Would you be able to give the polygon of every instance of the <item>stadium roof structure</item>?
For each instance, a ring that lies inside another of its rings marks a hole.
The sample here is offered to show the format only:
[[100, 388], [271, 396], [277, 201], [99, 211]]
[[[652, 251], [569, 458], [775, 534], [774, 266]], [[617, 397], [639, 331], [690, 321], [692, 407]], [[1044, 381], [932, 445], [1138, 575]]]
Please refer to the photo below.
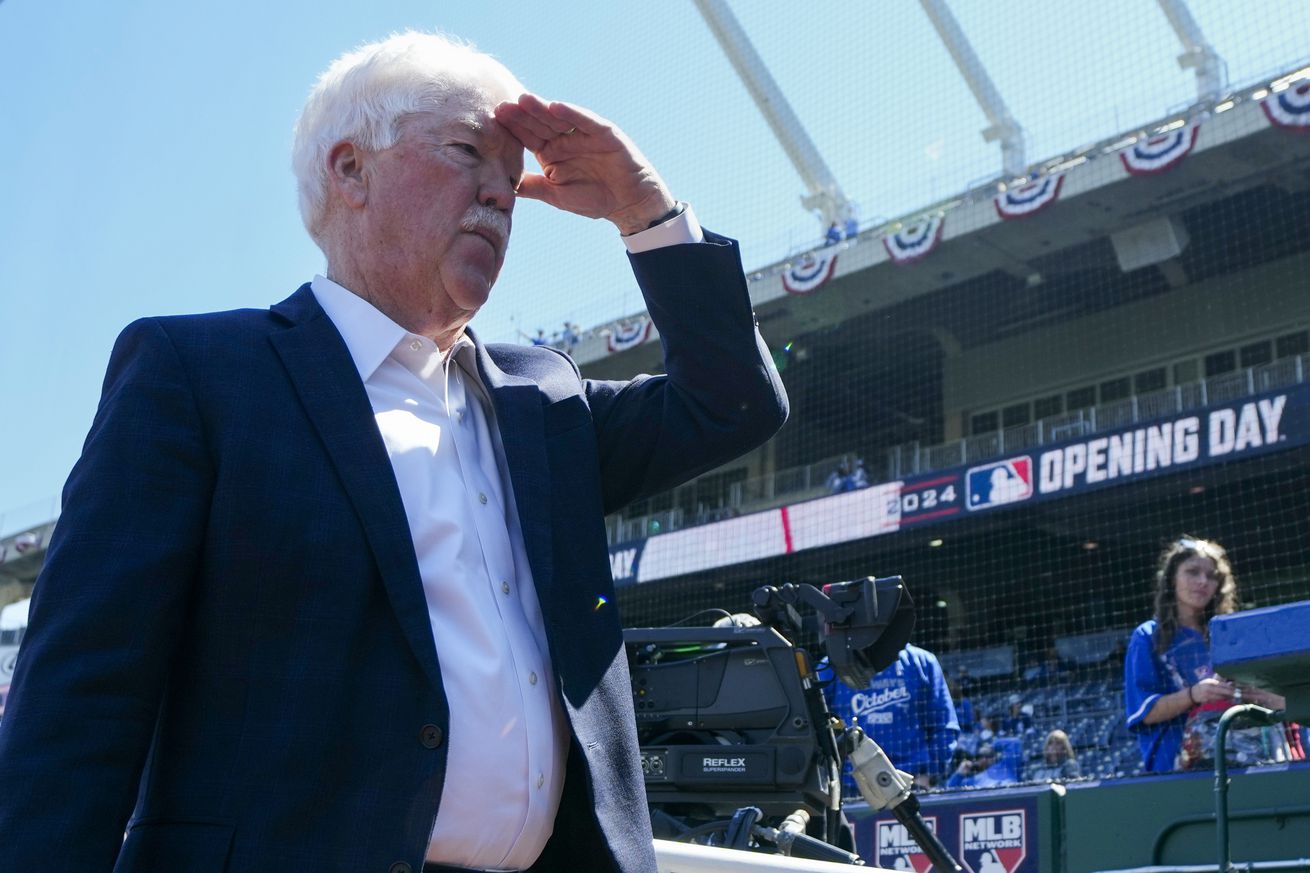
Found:
[[[1119, 561], [1117, 581], [1149, 562], [1163, 535], [1220, 519], [1228, 540], [1255, 539], [1250, 526], [1277, 542], [1294, 540], [1310, 450], [1310, 384], [1300, 374], [1308, 355], [1299, 349], [1294, 382], [1262, 383], [1248, 370], [1230, 376], [1259, 382], [1226, 396], [1217, 385], [1205, 400], [1156, 409], [1154, 391], [1180, 397], [1196, 386], [1202, 358], [1310, 327], [1310, 298], [1300, 290], [1310, 254], [1310, 76], [1307, 66], [1045, 161], [1024, 178], [995, 180], [845, 241], [796, 253], [747, 276], [761, 331], [780, 361], [795, 415], [761, 452], [609, 518], [612, 572], [630, 613], [677, 618], [668, 609], [714, 605], [764, 578], [829, 579], [865, 574], [873, 563], [925, 579], [946, 573], [951, 586], [1043, 598], [1064, 590], [1040, 580], [1097, 562]], [[1207, 422], [1257, 411], [1261, 402], [1289, 410], [1286, 430], [1261, 444], [1259, 462], [1220, 452], [1103, 482], [1047, 487], [1044, 462], [1083, 440], [1104, 441], [1202, 414]], [[612, 325], [612, 334], [587, 337], [573, 353], [588, 378], [619, 378], [660, 368], [657, 333], [641, 312]], [[840, 457], [868, 459], [868, 488], [837, 494], [824, 480]], [[1096, 578], [1118, 611], [1137, 609], [1138, 588]], [[1028, 493], [1008, 499], [971, 483], [1001, 475], [1003, 483], [1031, 482]], [[1147, 371], [1172, 374], [1168, 387], [1140, 388], [1133, 380]], [[939, 556], [986, 548], [957, 567]], [[1124, 382], [1131, 397], [1104, 397], [1109, 382]], [[1002, 421], [1001, 411], [1012, 405], [1024, 413], [1023, 422]], [[1133, 405], [1129, 419], [1110, 415], [1115, 402]], [[1034, 411], [1050, 395], [1062, 402], [1054, 412]], [[1197, 367], [1189, 377], [1172, 368], [1186, 357]], [[1023, 565], [1022, 585], [1000, 577]], [[1091, 401], [1067, 400], [1090, 384]], [[1040, 600], [1053, 615], [1064, 606]]]
[[[1157, 263], [1172, 287], [1189, 281], [1170, 260], [1186, 242], [1169, 223], [1170, 217], [1213, 200], [1272, 183], [1291, 192], [1308, 187], [1304, 166], [1310, 158], [1310, 138], [1285, 129], [1302, 120], [1310, 124], [1310, 113], [1289, 121], [1278, 104], [1310, 100], [1310, 68], [1304, 68], [1231, 94], [1212, 107], [1206, 103], [1042, 162], [1026, 177], [995, 180], [834, 245], [816, 247], [784, 258], [749, 274], [748, 285], [763, 335], [773, 346], [998, 270], [1015, 278], [1019, 287], [1035, 287], [1052, 278], [1052, 254], [1109, 236], [1122, 272]], [[660, 368], [658, 332], [642, 311], [590, 330], [571, 353], [589, 378], [619, 378]], [[975, 320], [964, 328], [993, 337], [1019, 325]], [[1031, 323], [1054, 313], [1005, 307], [1007, 314]]]

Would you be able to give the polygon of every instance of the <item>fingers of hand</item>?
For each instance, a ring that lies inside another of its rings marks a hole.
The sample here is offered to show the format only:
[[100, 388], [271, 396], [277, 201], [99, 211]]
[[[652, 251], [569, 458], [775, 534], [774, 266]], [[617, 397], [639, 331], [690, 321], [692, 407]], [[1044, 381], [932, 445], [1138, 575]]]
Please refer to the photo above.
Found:
[[541, 125], [514, 103], [501, 103], [495, 110], [496, 119], [503, 126], [531, 152], [538, 152], [553, 135], [550, 129]]
[[519, 197], [549, 202], [551, 201], [552, 185], [546, 178], [539, 174], [525, 174], [516, 191]]
[[552, 120], [552, 126], [562, 134], [580, 133], [595, 134], [612, 127], [606, 120], [580, 107], [567, 103], [555, 101], [547, 105], [543, 104], [543, 108]]
[[1223, 699], [1229, 699], [1233, 697], [1233, 688], [1230, 684], [1217, 679], [1208, 679], [1201, 682], [1198, 687], [1202, 690], [1199, 696], [1206, 701], [1211, 701]]
[[497, 107], [497, 118], [513, 130], [521, 130], [526, 137], [524, 145], [535, 151], [558, 137], [594, 132], [603, 124], [603, 120], [570, 104], [556, 102], [548, 103], [533, 94], [525, 93], [514, 102], [504, 103]]

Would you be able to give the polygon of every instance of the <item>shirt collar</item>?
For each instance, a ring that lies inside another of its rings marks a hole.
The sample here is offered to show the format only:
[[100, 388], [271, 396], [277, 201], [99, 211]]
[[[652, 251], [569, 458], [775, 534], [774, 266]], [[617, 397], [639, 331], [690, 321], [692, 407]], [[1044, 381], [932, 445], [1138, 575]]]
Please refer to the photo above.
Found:
[[[330, 279], [316, 274], [311, 284], [311, 289], [321, 307], [342, 336], [362, 381], [367, 382], [380, 365], [399, 347], [413, 343], [421, 343], [429, 354], [439, 354], [431, 340], [413, 334], [397, 324], [366, 300]], [[462, 357], [466, 368], [471, 364], [470, 356], [473, 344], [466, 334], [462, 334], [450, 350], [457, 360]], [[413, 369], [422, 369], [422, 363], [405, 359], [402, 364]]]
[[365, 300], [337, 283], [321, 275], [316, 275], [311, 284], [311, 289], [319, 303], [342, 337], [362, 380], [366, 382], [396, 346], [406, 337], [407, 332]]

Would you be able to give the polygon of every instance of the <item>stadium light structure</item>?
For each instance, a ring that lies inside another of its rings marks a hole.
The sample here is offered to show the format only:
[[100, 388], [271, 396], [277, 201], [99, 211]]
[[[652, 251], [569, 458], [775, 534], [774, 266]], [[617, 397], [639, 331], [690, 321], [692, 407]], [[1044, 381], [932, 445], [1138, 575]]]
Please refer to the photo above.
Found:
[[846, 196], [725, 0], [693, 0], [712, 33], [809, 191], [800, 200], [805, 209], [818, 211], [825, 226], [835, 222], [843, 226], [848, 219], [856, 217], [854, 205]]
[[1157, 0], [1184, 48], [1184, 52], [1177, 59], [1180, 67], [1184, 69], [1193, 68], [1196, 76], [1198, 100], [1203, 103], [1213, 104], [1221, 98], [1227, 86], [1226, 65], [1222, 58], [1208, 42], [1192, 14], [1185, 0]]
[[944, 0], [920, 0], [921, 4], [991, 125], [981, 132], [985, 142], [999, 141], [1002, 154], [1003, 173], [1012, 178], [1025, 175], [1027, 167], [1023, 129], [1010, 112], [968, 39]]

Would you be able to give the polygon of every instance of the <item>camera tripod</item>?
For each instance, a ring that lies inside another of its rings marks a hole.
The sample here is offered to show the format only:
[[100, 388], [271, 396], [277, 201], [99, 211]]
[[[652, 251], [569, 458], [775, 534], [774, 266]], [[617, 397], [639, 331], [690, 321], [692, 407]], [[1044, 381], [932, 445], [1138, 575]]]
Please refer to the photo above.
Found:
[[[884, 751], [857, 726], [846, 727], [834, 718], [830, 727], [841, 729], [834, 734], [836, 747], [842, 756], [851, 762], [855, 782], [872, 811], [890, 810], [930, 860], [936, 873], [964, 873], [962, 868], [921, 817], [919, 801], [912, 791], [913, 776], [896, 769]], [[797, 809], [775, 828], [762, 823], [763, 815], [759, 808], [749, 806], [738, 809], [731, 819], [707, 823], [688, 830], [677, 839], [688, 842], [703, 838], [710, 844], [730, 849], [748, 850], [765, 844], [774, 847], [778, 855], [841, 864], [862, 866], [864, 862], [857, 854], [805, 833], [811, 817], [804, 809]], [[721, 833], [719, 841], [712, 838]]]
[[[655, 832], [671, 836], [675, 843], [656, 840], [657, 849], [686, 843], [755, 851], [742, 857], [764, 859], [763, 852], [820, 863], [808, 866], [774, 867], [771, 862], [755, 868], [809, 870], [838, 864], [862, 865], [841, 807], [841, 760], [850, 760], [857, 786], [872, 810], [890, 810], [931, 861], [937, 873], [964, 873], [921, 817], [911, 775], [897, 770], [882, 749], [857, 726], [848, 727], [832, 714], [815, 675], [813, 655], [823, 654], [837, 681], [861, 689], [895, 660], [913, 630], [913, 602], [899, 576], [833, 582], [819, 588], [805, 583], [758, 587], [752, 594], [753, 617], [727, 614], [732, 628], [626, 631], [640, 673], [634, 681], [640, 734], [645, 724], [701, 730], [694, 748], [702, 766], [689, 768], [695, 779], [670, 783], [665, 758], [683, 763], [676, 776], [686, 778], [686, 758], [674, 756], [668, 733], [653, 736], [643, 751], [643, 766], [659, 764], [660, 801], [651, 805]], [[718, 779], [704, 768], [732, 760], [745, 772], [747, 759], [759, 749], [779, 748], [792, 753], [791, 767], [772, 771], [769, 763], [743, 779]], [[805, 632], [798, 606], [811, 607], [818, 615], [818, 646], [799, 646], [792, 642]], [[734, 869], [703, 858], [660, 868], [681, 873]], [[760, 713], [785, 713], [778, 726], [766, 727]], [[730, 817], [706, 821], [693, 810], [708, 807], [712, 819], [736, 808]], [[803, 780], [794, 762], [808, 757], [810, 770]], [[754, 728], [754, 737], [724, 728]], [[720, 749], [737, 757], [703, 756]], [[668, 653], [676, 655], [665, 668], [658, 666]], [[768, 809], [777, 826], [771, 826], [760, 806]], [[678, 809], [688, 809], [689, 820], [679, 820]], [[741, 860], [741, 870], [753, 869], [749, 861]], [[734, 640], [746, 648], [728, 649]], [[694, 645], [669, 645], [699, 639]], [[673, 671], [656, 677], [657, 668]], [[790, 782], [777, 777], [785, 769]]]

